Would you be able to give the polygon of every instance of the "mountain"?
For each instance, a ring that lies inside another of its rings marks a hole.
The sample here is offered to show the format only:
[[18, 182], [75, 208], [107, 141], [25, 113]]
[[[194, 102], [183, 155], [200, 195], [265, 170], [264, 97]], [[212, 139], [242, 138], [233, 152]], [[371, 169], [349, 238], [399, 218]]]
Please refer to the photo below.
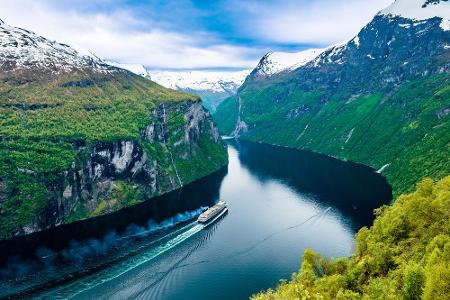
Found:
[[[290, 282], [283, 281], [278, 287], [252, 296], [254, 300], [280, 299], [449, 299], [450, 265], [449, 207], [450, 203], [450, 73], [450, 2], [446, 0], [398, 0], [381, 12], [352, 40], [342, 45], [331, 47], [301, 68], [263, 80], [257, 78], [246, 82], [235, 99], [226, 100], [218, 109], [215, 119], [223, 121], [221, 130], [232, 130], [242, 138], [308, 149], [345, 159], [350, 159], [375, 167], [388, 178], [397, 195], [412, 189], [414, 182], [418, 182], [414, 192], [401, 195], [389, 206], [375, 210], [376, 218], [371, 229], [363, 227], [356, 236], [355, 252], [348, 258], [328, 259], [308, 248], [304, 253], [299, 273], [294, 273]], [[230, 129], [229, 124], [234, 122], [236, 129]], [[234, 116], [230, 122], [223, 116]]]
[[105, 72], [111, 69], [111, 67], [93, 56], [81, 55], [74, 49], [67, 45], [51, 41], [34, 33], [24, 29], [9, 26], [0, 19], [0, 27], [1, 33], [0, 38], [1, 52], [0, 50], [1, 71], [28, 70], [38, 69], [50, 72], [59, 73], [76, 69], [89, 69], [98, 72]]
[[242, 71], [149, 71], [149, 75], [152, 80], [168, 88], [169, 88], [194, 94], [201, 97], [205, 106], [209, 111], [214, 112], [219, 104], [228, 97], [236, 94], [237, 89], [241, 86], [245, 79], [249, 74], [251, 70], [244, 70]]
[[373, 167], [386, 175], [396, 194], [412, 189], [414, 183], [426, 176], [440, 178], [450, 173], [449, 121], [450, 115], [450, 29], [448, 25], [450, 17], [450, 1], [398, 0], [389, 7], [382, 11], [349, 42], [330, 47], [298, 68], [263, 78], [250, 76], [239, 90], [237, 96], [228, 99], [220, 105], [214, 115], [222, 134], [233, 134], [249, 140], [312, 150], [342, 159], [356, 161]]
[[302, 51], [292, 53], [284, 52], [270, 52], [263, 57], [260, 61], [256, 68], [251, 72], [251, 78], [263, 78], [267, 77], [284, 72], [288, 72], [296, 69], [306, 64], [316, 57], [324, 51], [324, 49], [310, 49]]
[[93, 55], [82, 55], [71, 47], [47, 39], [27, 30], [9, 26], [1, 21], [0, 28], [0, 239], [32, 233], [56, 226], [109, 213], [181, 187], [199, 178], [216, 171], [227, 163], [226, 151], [210, 115], [202, 106], [199, 97], [167, 89], [147, 79], [111, 65]]

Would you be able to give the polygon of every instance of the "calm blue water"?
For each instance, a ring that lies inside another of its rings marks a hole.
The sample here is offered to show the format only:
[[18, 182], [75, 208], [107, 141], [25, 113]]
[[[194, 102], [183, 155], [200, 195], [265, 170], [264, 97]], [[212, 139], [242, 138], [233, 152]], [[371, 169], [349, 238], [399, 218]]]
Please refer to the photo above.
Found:
[[[361, 226], [370, 225], [373, 219], [372, 210], [390, 201], [390, 189], [383, 178], [368, 168], [307, 152], [251, 143], [231, 141], [228, 148], [230, 160], [228, 170], [218, 177], [204, 180], [191, 188], [201, 192], [183, 194], [171, 206], [179, 204], [179, 211], [185, 214], [146, 225], [136, 230], [114, 235], [111, 240], [121, 240], [109, 252], [105, 250], [89, 260], [78, 264], [78, 269], [91, 270], [79, 273], [71, 279], [36, 290], [27, 296], [55, 298], [100, 299], [244, 299], [259, 291], [276, 285], [280, 278], [289, 278], [292, 272], [298, 271], [302, 254], [306, 248], [311, 248], [329, 257], [349, 256], [354, 245], [354, 234]], [[229, 213], [212, 226], [206, 228], [191, 219], [201, 211], [200, 207], [212, 205], [199, 203], [193, 207], [188, 205], [204, 191], [211, 203], [223, 199], [229, 203]], [[60, 263], [50, 272], [46, 271], [40, 274], [66, 274], [71, 270], [77, 270], [72, 263], [70, 267]], [[32, 277], [25, 283], [30, 288], [37, 279]], [[175, 216], [176, 210], [171, 213], [160, 207], [166, 214]]]

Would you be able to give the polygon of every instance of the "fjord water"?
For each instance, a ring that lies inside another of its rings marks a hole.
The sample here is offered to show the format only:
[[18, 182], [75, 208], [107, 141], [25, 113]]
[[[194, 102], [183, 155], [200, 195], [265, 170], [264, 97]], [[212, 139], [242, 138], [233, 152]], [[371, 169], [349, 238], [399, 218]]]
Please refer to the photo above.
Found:
[[[369, 168], [359, 165], [304, 151], [239, 141], [228, 141], [229, 164], [227, 172], [203, 179], [187, 188], [196, 192], [180, 193], [177, 200], [170, 202], [170, 213], [162, 206], [150, 212], [148, 217], [160, 221], [155, 214], [174, 215], [176, 211], [198, 213], [199, 206], [208, 206], [222, 198], [229, 203], [229, 213], [209, 228], [198, 224], [187, 214], [180, 216], [173, 227], [165, 226], [163, 231], [119, 248], [121, 258], [106, 262], [105, 258], [99, 257], [95, 263], [101, 265], [104, 260], [106, 265], [75, 280], [52, 285], [50, 290], [43, 289], [32, 295], [53, 298], [102, 299], [243, 299], [263, 289], [275, 286], [280, 278], [289, 278], [291, 274], [299, 269], [301, 256], [305, 248], [311, 248], [329, 257], [349, 256], [354, 246], [354, 234], [360, 227], [371, 224], [373, 220], [373, 209], [389, 202], [391, 198], [391, 191], [384, 178]], [[203, 203], [199, 198], [203, 194], [207, 200]]]

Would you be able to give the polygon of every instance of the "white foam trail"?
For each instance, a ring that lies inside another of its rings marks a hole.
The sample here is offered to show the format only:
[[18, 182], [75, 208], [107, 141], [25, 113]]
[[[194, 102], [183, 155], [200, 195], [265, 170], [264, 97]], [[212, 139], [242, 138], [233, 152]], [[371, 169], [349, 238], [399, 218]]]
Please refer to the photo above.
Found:
[[129, 230], [133, 233], [120, 237], [120, 239], [125, 239], [139, 237], [145, 237], [157, 231], [170, 228], [179, 224], [180, 223], [188, 221], [192, 219], [200, 214], [209, 207], [202, 207], [197, 210], [183, 213], [180, 213], [175, 216], [165, 220], [158, 224], [151, 220], [150, 220], [145, 228], [139, 227]]
[[83, 292], [101, 284], [112, 280], [152, 260], [192, 237], [203, 229], [203, 225], [195, 223], [190, 223], [182, 228], [171, 233], [165, 237], [161, 238], [155, 242], [170, 238], [167, 242], [157, 247], [150, 249], [146, 252], [140, 253], [125, 261], [120, 262], [109, 268], [75, 282], [69, 285], [53, 291], [49, 294], [47, 294], [43, 297], [49, 297], [56, 299], [64, 299], [73, 298]]

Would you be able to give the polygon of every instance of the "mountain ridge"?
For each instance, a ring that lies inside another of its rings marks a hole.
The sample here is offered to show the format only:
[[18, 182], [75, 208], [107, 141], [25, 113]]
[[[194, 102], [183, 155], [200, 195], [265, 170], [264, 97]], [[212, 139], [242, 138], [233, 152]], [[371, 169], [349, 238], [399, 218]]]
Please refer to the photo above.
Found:
[[[238, 131], [240, 138], [310, 150], [347, 160], [353, 160], [380, 169], [385, 166], [383, 173], [392, 185], [396, 194], [412, 189], [413, 184], [425, 176], [441, 177], [450, 170], [447, 154], [450, 150], [445, 139], [449, 124], [447, 111], [450, 106], [447, 87], [450, 79], [450, 32], [442, 27], [443, 19], [438, 16], [419, 21], [412, 19], [379, 13], [349, 42], [328, 48], [315, 58], [299, 68], [262, 79], [249, 78], [239, 90], [238, 96], [224, 101], [214, 115], [222, 134], [232, 134], [237, 124], [247, 124]], [[416, 163], [429, 158], [429, 163]]]
[[0, 66], [1, 71], [13, 71], [17, 69], [40, 70], [46, 69], [55, 72], [70, 71], [76, 69], [87, 69], [99, 72], [118, 71], [118, 69], [114, 68], [95, 56], [82, 55], [76, 50], [68, 45], [49, 40], [28, 30], [8, 25], [2, 21], [0, 24], [0, 59], [2, 63]]
[[0, 240], [34, 233], [53, 227], [110, 213], [182, 187], [223, 167], [227, 162], [227, 154], [210, 114], [203, 108], [198, 97], [167, 89], [145, 78], [123, 69], [109, 65], [93, 54], [86, 56], [67, 45], [51, 41], [30, 31], [1, 24], [0, 29], [0, 137]]
[[263, 77], [267, 77], [284, 72], [292, 71], [300, 67], [305, 65], [312, 60], [322, 53], [326, 49], [310, 49], [297, 52], [270, 52], [264, 55], [254, 70], [252, 71], [251, 76], [256, 78]]

